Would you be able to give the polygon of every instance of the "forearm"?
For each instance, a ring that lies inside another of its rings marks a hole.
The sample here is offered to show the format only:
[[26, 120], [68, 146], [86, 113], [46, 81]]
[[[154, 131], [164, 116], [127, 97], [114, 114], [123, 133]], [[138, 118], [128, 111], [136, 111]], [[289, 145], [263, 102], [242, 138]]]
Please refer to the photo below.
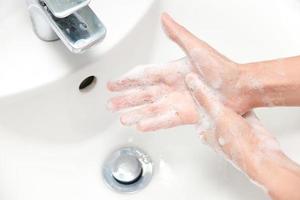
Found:
[[249, 98], [252, 107], [279, 106], [300, 106], [300, 56], [294, 57], [270, 61], [254, 63], [246, 64], [242, 65], [242, 71], [241, 80]]
[[284, 154], [280, 153], [276, 155], [271, 155], [264, 157], [267, 158], [258, 165], [260, 166], [256, 166], [256, 170], [254, 179], [265, 188], [270, 196], [275, 200], [296, 200], [300, 199], [300, 192], [299, 188], [300, 184], [300, 167], [295, 163], [289, 159], [288, 159]]
[[272, 134], [265, 129], [253, 112], [249, 112], [241, 116], [219, 101], [219, 97], [196, 74], [190, 74], [186, 76], [186, 83], [191, 93], [198, 104], [205, 111], [202, 111], [205, 120], [200, 123], [202, 123], [207, 120], [206, 125], [199, 130], [202, 140], [218, 152], [222, 152], [222, 154], [236, 166], [244, 172], [253, 180], [257, 183], [263, 186], [274, 200], [300, 200], [300, 167], [295, 163], [286, 157], [282, 152], [279, 144]]
[[[244, 130], [245, 132], [239, 136], [242, 138], [234, 138], [233, 141], [238, 141], [230, 144], [230, 154], [223, 152], [227, 155], [231, 155], [234, 151], [234, 156], [231, 160], [243, 171], [248, 175], [250, 179], [263, 188], [268, 195], [274, 200], [300, 200], [300, 166], [296, 163], [291, 160], [279, 149], [272, 147], [274, 146], [273, 142], [269, 140], [265, 140], [263, 144], [256, 140], [258, 139], [250, 139], [249, 135], [247, 134], [247, 130]], [[263, 132], [261, 133], [258, 132], [258, 134], [263, 134]]]
[[279, 144], [270, 132], [268, 132], [261, 124], [253, 113], [248, 113], [243, 116], [247, 123], [242, 123], [239, 116], [233, 115], [230, 111], [225, 109], [224, 116], [219, 117], [218, 124], [215, 130], [217, 134], [215, 144], [220, 144], [221, 149], [228, 159], [229, 159], [243, 171], [254, 181], [263, 187], [273, 200], [300, 200], [300, 166], [291, 160], [282, 152]]

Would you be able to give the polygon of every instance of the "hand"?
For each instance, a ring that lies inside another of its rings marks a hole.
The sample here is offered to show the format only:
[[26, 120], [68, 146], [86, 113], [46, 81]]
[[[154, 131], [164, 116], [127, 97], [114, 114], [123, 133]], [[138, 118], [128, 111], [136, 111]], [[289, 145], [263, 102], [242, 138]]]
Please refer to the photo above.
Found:
[[190, 74], [186, 76], [186, 82], [197, 103], [203, 109], [207, 120], [206, 127], [203, 128], [203, 122], [199, 125], [201, 128], [199, 133], [205, 142], [218, 152], [222, 153], [227, 159], [244, 172], [254, 181], [264, 188], [274, 200], [296, 200], [300, 199], [299, 184], [300, 186], [300, 167], [292, 161], [282, 152], [278, 143], [274, 137], [263, 127], [253, 112], [241, 116], [222, 104], [216, 95], [204, 82], [199, 79], [197, 74]]
[[163, 13], [162, 18], [163, 27], [169, 38], [181, 47], [188, 57], [194, 69], [210, 87], [214, 88], [218, 92], [223, 103], [242, 115], [243, 114], [251, 109], [250, 97], [248, 83], [244, 83], [244, 76], [245, 71], [242, 65], [235, 63], [224, 56], [211, 47], [206, 43], [195, 36], [183, 27], [175, 22], [169, 15]]
[[149, 66], [141, 66], [137, 67], [117, 80], [108, 83], [108, 88], [112, 91], [125, 91], [123, 95], [112, 98], [109, 102], [109, 107], [113, 110], [119, 110], [127, 108], [139, 106], [135, 109], [122, 114], [121, 119], [122, 124], [127, 125], [132, 125], [137, 124], [137, 128], [142, 131], [151, 131], [164, 128], [168, 128], [184, 124], [196, 124], [199, 120], [199, 116], [192, 97], [186, 87], [184, 80], [185, 75], [193, 70], [188, 60], [186, 58], [163, 65]]
[[[203, 112], [201, 116], [205, 116], [204, 121], [198, 124], [198, 131], [203, 141], [213, 148], [216, 152], [222, 152], [226, 157], [237, 165], [242, 170], [247, 172], [255, 171], [255, 169], [249, 169], [254, 167], [254, 163], [258, 163], [260, 158], [259, 154], [266, 154], [280, 151], [279, 145], [273, 136], [266, 131], [261, 125], [253, 112], [246, 113], [244, 116], [241, 116], [222, 104], [217, 96], [212, 89], [208, 86], [199, 78], [197, 74], [191, 73], [186, 76], [186, 83], [192, 94], [195, 98], [196, 102]], [[203, 127], [204, 123], [206, 127]]]
[[114, 92], [123, 92], [122, 95], [111, 99], [109, 102], [110, 109], [118, 111], [127, 108], [139, 107], [131, 111], [121, 114], [121, 122], [125, 125], [137, 125], [137, 128], [142, 131], [153, 131], [158, 129], [174, 127], [180, 125], [197, 123], [200, 119], [192, 98], [189, 93], [184, 83], [184, 78], [187, 73], [195, 72], [202, 76], [208, 84], [218, 91], [224, 104], [228, 105], [236, 111], [243, 113], [250, 109], [247, 96], [248, 93], [243, 90], [243, 84], [240, 83], [239, 78], [241, 71], [239, 65], [229, 60], [220, 54], [204, 42], [198, 39], [185, 29], [172, 20], [168, 15], [164, 14], [162, 17], [163, 26], [170, 38], [182, 47], [189, 57], [162, 65], [139, 66], [117, 80], [109, 82], [107, 87]]

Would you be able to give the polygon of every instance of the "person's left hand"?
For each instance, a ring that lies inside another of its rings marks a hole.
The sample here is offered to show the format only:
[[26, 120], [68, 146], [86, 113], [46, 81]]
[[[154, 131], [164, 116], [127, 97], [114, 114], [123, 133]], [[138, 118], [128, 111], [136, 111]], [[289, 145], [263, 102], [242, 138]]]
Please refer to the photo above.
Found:
[[186, 74], [194, 72], [201, 76], [207, 83], [218, 92], [221, 101], [239, 113], [244, 113], [250, 109], [249, 99], [240, 81], [241, 68], [238, 64], [231, 61], [223, 56], [207, 44], [196, 37], [169, 17], [165, 13], [162, 17], [163, 26], [168, 36], [175, 42], [181, 46], [189, 57], [161, 65], [156, 65], [138, 66], [117, 80], [108, 82], [108, 89], [114, 92], [122, 92], [120, 96], [112, 98], [109, 102], [110, 109], [118, 111], [127, 108], [134, 108], [134, 110], [121, 114], [121, 122], [125, 125], [137, 125], [137, 128], [142, 131], [153, 131], [158, 129], [174, 127], [179, 125], [199, 123], [200, 118], [192, 98], [184, 83], [184, 78]]
[[142, 131], [153, 131], [159, 129], [168, 128], [185, 124], [196, 124], [199, 120], [199, 116], [192, 97], [186, 87], [184, 80], [185, 75], [193, 70], [187, 59], [182, 59], [160, 66], [143, 66], [137, 67], [117, 80], [108, 83], [108, 88], [112, 91], [120, 91], [124, 92], [121, 96], [113, 97], [109, 102], [110, 109], [117, 111], [132, 107], [135, 109], [122, 114], [121, 119], [122, 124], [127, 125], [137, 125], [137, 128]]

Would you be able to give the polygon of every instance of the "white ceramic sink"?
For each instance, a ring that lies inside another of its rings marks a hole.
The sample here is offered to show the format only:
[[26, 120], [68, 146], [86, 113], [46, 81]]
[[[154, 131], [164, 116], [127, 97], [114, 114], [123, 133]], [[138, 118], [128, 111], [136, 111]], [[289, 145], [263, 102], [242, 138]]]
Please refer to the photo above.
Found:
[[50, 83], [85, 67], [95, 64], [100, 61], [106, 59], [108, 53], [119, 45], [134, 28], [138, 25], [148, 12], [150, 8], [153, 4], [153, 0], [116, 0], [112, 1], [102, 0], [92, 0], [90, 6], [106, 26], [108, 34], [104, 41], [83, 55], [74, 55], [68, 51], [66, 47], [60, 41], [47, 43], [38, 39], [33, 32], [25, 1], [8, 1], [0, 0], [0, 18], [1, 27], [0, 31], [1, 43], [1, 48], [0, 52], [2, 61], [8, 67], [1, 67], [0, 72], [0, 80], [9, 84], [0, 85], [0, 96], [5, 96], [16, 93]]
[[[261, 200], [268, 199], [267, 195], [253, 184], [242, 174], [207, 147], [203, 145], [192, 127], [183, 127], [152, 134], [138, 134], [134, 129], [121, 127], [116, 116], [106, 110], [106, 102], [110, 94], [106, 90], [105, 85], [108, 80], [120, 75], [138, 63], [161, 62], [182, 57], [183, 53], [164, 37], [159, 25], [159, 13], [163, 10], [167, 10], [199, 36], [229, 57], [239, 62], [247, 62], [300, 54], [300, 2], [296, 0], [236, 1], [200, 0], [196, 1], [168, 0], [154, 2], [149, 0], [93, 0], [91, 6], [107, 26], [108, 34], [104, 42], [82, 55], [72, 55], [60, 42], [46, 43], [38, 40], [32, 31], [25, 7], [25, 2], [0, 0], [0, 36], [1, 40], [0, 57], [0, 200], [67, 200], [96, 200], [100, 199], [121, 200], [179, 199], [184, 200], [196, 199], [213, 200]], [[147, 152], [151, 157], [155, 166], [153, 178], [150, 184], [143, 190], [130, 195], [117, 193], [109, 189], [104, 182], [101, 173], [102, 163], [111, 152], [123, 146], [137, 146]], [[300, 163], [300, 109], [293, 108], [259, 109], [258, 114], [266, 125], [278, 138], [287, 154], [296, 161]], [[78, 87], [82, 80], [91, 75], [96, 76], [97, 80], [93, 87], [83, 92], [79, 91]]]

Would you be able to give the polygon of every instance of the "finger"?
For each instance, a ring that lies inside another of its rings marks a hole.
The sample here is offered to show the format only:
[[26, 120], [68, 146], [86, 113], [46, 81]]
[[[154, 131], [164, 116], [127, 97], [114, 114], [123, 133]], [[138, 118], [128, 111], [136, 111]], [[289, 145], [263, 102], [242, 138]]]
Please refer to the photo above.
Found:
[[191, 49], [197, 48], [198, 46], [199, 39], [190, 32], [184, 27], [178, 24], [169, 14], [165, 13], [163, 13], [161, 18], [163, 26], [164, 29], [169, 38], [176, 43], [187, 53], [189, 53]]
[[165, 113], [154, 117], [141, 120], [137, 125], [137, 129], [143, 132], [154, 131], [158, 130], [163, 129], [171, 128], [182, 124], [182, 122], [180, 118], [176, 112], [174, 111], [169, 111]]
[[158, 99], [165, 94], [166, 94], [168, 89], [163, 85], [159, 85], [155, 86], [151, 86], [144, 89], [143, 88], [133, 89], [129, 91], [125, 94], [120, 96], [114, 97], [109, 100], [108, 105], [109, 109], [113, 111], [118, 111], [122, 109], [138, 106], [145, 104], [152, 103], [156, 100]]
[[116, 80], [108, 82], [107, 87], [110, 91], [120, 91], [140, 86], [152, 85], [160, 80], [161, 66], [159, 65], [146, 65], [142, 66], [138, 66], [134, 68], [130, 71]]
[[157, 115], [165, 112], [167, 108], [164, 106], [160, 104], [156, 103], [157, 104], [152, 104], [141, 107], [143, 108], [138, 108], [132, 111], [122, 114], [120, 120], [123, 125], [127, 125], [129, 126], [138, 123], [139, 121], [144, 119], [147, 118], [153, 117]]
[[212, 89], [211, 89], [200, 79], [199, 79], [198, 75], [194, 73], [190, 73], [185, 77], [185, 81], [192, 94], [199, 105], [205, 109], [205, 110], [208, 114], [209, 115], [214, 118], [218, 116], [224, 110], [224, 106], [219, 102], [219, 99]]
[[212, 130], [208, 130], [206, 131], [205, 131], [200, 134], [201, 140], [204, 144], [206, 144], [210, 146], [215, 150], [219, 150], [220, 149], [220, 145], [216, 137], [216, 135], [214, 131]]
[[120, 91], [129, 89], [134, 88], [140, 86], [146, 86], [153, 85], [160, 82], [164, 82], [168, 85], [169, 81], [168, 78], [172, 80], [172, 76], [170, 76], [176, 72], [184, 75], [192, 70], [190, 62], [187, 58], [182, 58], [180, 59], [163, 64], [150, 65], [138, 66], [116, 80], [108, 82], [107, 87], [110, 91]]
[[[107, 86], [110, 91], [120, 91], [141, 86], [146, 86], [155, 84], [164, 81], [164, 78], [174, 71], [176, 67], [176, 71], [179, 65], [182, 69], [186, 69], [187, 68], [183, 66], [189, 65], [188, 61], [185, 57], [181, 59], [177, 60], [164, 64], [148, 65], [138, 66], [134, 68], [130, 71], [116, 80], [108, 82]], [[180, 73], [187, 73], [187, 71], [183, 71]]]
[[[165, 13], [163, 13], [161, 18], [163, 26], [163, 28], [170, 39], [180, 46], [185, 52], [192, 60], [192, 62], [195, 62], [195, 59], [199, 59], [201, 60], [208, 59], [213, 55], [217, 56], [222, 59], [228, 60], [226, 57], [221, 54], [208, 44], [205, 42], [201, 40], [194, 35], [184, 27], [176, 22], [169, 14]], [[195, 63], [193, 63], [197, 65], [200, 63]]]

